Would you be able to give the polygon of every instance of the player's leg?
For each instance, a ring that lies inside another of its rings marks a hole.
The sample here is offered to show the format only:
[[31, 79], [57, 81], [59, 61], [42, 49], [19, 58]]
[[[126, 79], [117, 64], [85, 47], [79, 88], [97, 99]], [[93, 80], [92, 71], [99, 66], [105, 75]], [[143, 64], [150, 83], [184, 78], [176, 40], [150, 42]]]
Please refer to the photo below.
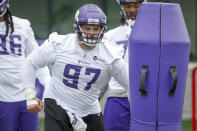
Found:
[[37, 91], [37, 93], [36, 97], [40, 99], [41, 101], [43, 99], [43, 95], [45, 87], [40, 83], [38, 79], [36, 79], [36, 82], [35, 87]]
[[130, 107], [129, 103], [128, 98], [121, 98], [111, 97], [109, 98], [108, 98], [105, 106], [104, 113], [104, 118], [105, 124], [107, 131], [129, 131], [130, 119]]
[[84, 122], [87, 124], [87, 131], [106, 131], [104, 123], [104, 121], [102, 113], [98, 113], [100, 114], [87, 115], [89, 116], [83, 117]]
[[17, 130], [18, 118], [18, 103], [12, 102], [8, 103], [10, 102], [0, 102], [0, 130], [3, 131], [15, 131]]
[[53, 99], [45, 98], [45, 102], [44, 107], [45, 116], [44, 125], [45, 131], [73, 131], [72, 124], [71, 126], [70, 120], [66, 112], [61, 106], [57, 105], [55, 100]]
[[26, 107], [26, 101], [23, 101], [21, 104], [20, 109], [19, 122], [18, 127], [18, 131], [39, 131], [39, 122], [38, 113], [32, 113], [28, 112], [27, 108]]
[[49, 115], [45, 114], [44, 123], [45, 127], [44, 125], [45, 131], [64, 131], [64, 130], [58, 122], [58, 121], [50, 117]]

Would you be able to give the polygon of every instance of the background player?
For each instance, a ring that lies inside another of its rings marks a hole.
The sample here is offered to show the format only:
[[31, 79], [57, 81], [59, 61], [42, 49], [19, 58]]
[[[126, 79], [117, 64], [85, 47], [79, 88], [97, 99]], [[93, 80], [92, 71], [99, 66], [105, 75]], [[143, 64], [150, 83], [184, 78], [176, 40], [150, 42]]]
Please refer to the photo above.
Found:
[[[119, 82], [118, 82], [112, 77], [109, 83], [109, 87], [108, 98], [105, 105], [104, 112], [104, 119], [107, 130], [108, 131], [129, 131], [130, 119], [130, 107], [128, 99], [128, 94], [129, 94], [125, 88], [126, 87], [121, 86]], [[121, 23], [123, 24], [116, 28], [109, 31], [105, 34], [105, 37], [111, 41], [112, 41], [124, 49], [124, 54], [122, 55], [120, 54], [122, 58], [124, 58], [125, 61], [128, 65], [128, 56], [127, 51], [128, 43], [128, 39], [133, 26], [137, 15], [137, 13], [141, 4], [144, 0], [117, 0], [118, 5], [119, 3], [121, 14]], [[100, 99], [103, 95], [107, 87], [103, 87], [101, 90]]]
[[[13, 17], [9, 8], [9, 0], [0, 0], [0, 131], [35, 131], [39, 130], [38, 123], [39, 123], [38, 118], [38, 114], [33, 114], [28, 112], [26, 108], [26, 100], [23, 86], [22, 81], [22, 75], [23, 63], [27, 55], [34, 49], [38, 46], [35, 40], [33, 32], [31, 28], [28, 20], [22, 19], [14, 16]], [[47, 69], [41, 69], [37, 75], [40, 81], [44, 86], [48, 80], [47, 76], [49, 73]]]

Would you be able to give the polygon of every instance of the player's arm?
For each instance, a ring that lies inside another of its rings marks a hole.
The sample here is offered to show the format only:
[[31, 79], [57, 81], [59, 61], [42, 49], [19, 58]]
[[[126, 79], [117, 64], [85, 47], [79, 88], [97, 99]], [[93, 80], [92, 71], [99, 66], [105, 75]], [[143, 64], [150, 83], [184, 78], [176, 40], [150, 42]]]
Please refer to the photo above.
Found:
[[108, 84], [106, 85], [102, 87], [101, 86], [99, 97], [98, 99], [101, 100], [106, 92], [108, 88]]
[[[25, 53], [26, 57], [35, 49], [37, 49], [39, 47], [37, 42], [36, 42], [32, 28], [31, 29], [30, 24], [31, 23], [27, 22], [28, 23], [27, 30], [27, 34], [26, 38], [27, 36], [26, 43], [26, 48], [25, 52], [26, 51]], [[49, 83], [51, 79], [51, 78], [48, 67], [44, 67], [39, 69], [36, 71], [36, 78], [38, 78], [40, 83], [45, 87], [45, 89], [47, 88]]]
[[111, 74], [123, 87], [127, 90], [128, 96], [129, 94], [129, 73], [128, 64], [122, 59], [117, 59], [113, 61], [112, 64], [112, 69]]
[[35, 113], [39, 112], [42, 108], [43, 107], [43, 103], [38, 99], [34, 96], [36, 96], [35, 89], [35, 85], [36, 73], [39, 69], [44, 67], [50, 62], [52, 62], [53, 55], [54, 53], [54, 49], [52, 43], [50, 43], [50, 40], [46, 40], [43, 44], [43, 45], [33, 51], [26, 59], [24, 63], [23, 78], [23, 84], [25, 89], [25, 93], [27, 102], [27, 108], [30, 112]]

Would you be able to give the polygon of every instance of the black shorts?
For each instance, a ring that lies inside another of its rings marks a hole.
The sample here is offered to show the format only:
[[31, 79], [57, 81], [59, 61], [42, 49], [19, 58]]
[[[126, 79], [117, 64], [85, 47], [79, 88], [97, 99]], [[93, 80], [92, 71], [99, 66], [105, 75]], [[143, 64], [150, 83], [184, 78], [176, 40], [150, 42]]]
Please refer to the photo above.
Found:
[[[69, 116], [68, 116], [66, 112], [61, 106], [57, 105], [55, 99], [45, 98], [44, 110], [45, 114], [45, 119], [44, 123], [45, 131], [73, 131], [72, 125], [71, 125]], [[87, 130], [85, 131], [106, 131], [104, 124], [103, 116], [102, 113], [97, 113], [99, 114], [91, 114], [82, 118], [85, 123], [87, 124]]]

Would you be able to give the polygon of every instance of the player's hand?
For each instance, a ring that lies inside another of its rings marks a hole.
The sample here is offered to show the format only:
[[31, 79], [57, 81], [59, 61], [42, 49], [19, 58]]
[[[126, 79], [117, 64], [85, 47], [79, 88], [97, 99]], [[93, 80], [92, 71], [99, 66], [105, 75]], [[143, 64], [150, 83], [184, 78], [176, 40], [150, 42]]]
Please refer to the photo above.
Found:
[[32, 101], [32, 104], [27, 105], [27, 110], [31, 113], [37, 113], [43, 109], [43, 102], [39, 99], [35, 97], [36, 98], [34, 98], [30, 101]]

